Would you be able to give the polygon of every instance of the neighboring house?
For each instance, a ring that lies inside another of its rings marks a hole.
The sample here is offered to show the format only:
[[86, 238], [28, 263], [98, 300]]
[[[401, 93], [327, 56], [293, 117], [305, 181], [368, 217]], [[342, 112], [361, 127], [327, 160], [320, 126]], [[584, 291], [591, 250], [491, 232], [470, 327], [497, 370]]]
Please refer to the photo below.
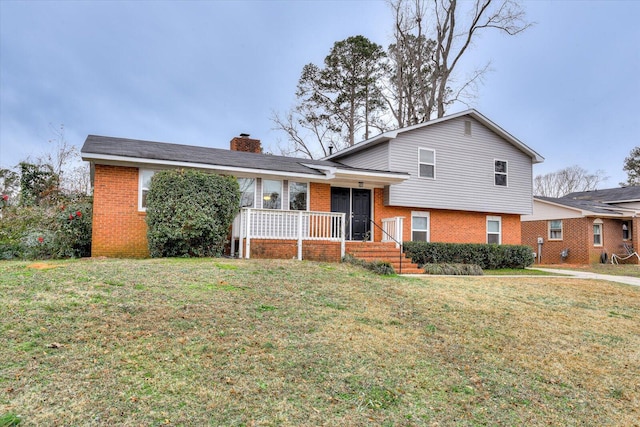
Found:
[[[544, 264], [555, 264], [562, 263], [585, 264], [610, 261], [612, 254], [627, 255], [626, 247], [633, 248], [635, 242], [639, 242], [640, 187], [623, 187], [618, 188], [571, 193], [561, 198], [534, 197], [534, 207], [532, 215], [522, 215], [522, 243], [530, 246], [537, 255], [537, 262]], [[627, 262], [638, 262], [638, 257], [631, 257]]]
[[152, 174], [158, 170], [172, 168], [194, 168], [238, 177], [242, 193], [242, 213], [234, 222], [230, 252], [241, 257], [292, 258], [339, 260], [349, 242], [358, 242], [359, 247], [375, 242], [417, 240], [448, 242], [521, 244], [520, 216], [532, 213], [532, 164], [543, 161], [541, 156], [476, 111], [468, 110], [463, 112], [395, 131], [385, 133], [319, 160], [313, 160], [262, 154], [259, 140], [242, 135], [233, 139], [229, 150], [97, 136], [89, 136], [82, 149], [82, 158], [91, 162], [94, 185], [94, 203], [92, 256], [147, 257], [145, 198]]

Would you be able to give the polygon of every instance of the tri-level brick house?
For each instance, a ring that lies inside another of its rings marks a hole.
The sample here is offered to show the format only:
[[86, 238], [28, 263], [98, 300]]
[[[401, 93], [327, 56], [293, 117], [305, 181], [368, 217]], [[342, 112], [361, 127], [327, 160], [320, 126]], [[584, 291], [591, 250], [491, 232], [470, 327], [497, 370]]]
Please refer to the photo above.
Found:
[[319, 160], [313, 160], [262, 154], [259, 140], [242, 135], [233, 139], [229, 150], [89, 135], [82, 149], [82, 158], [91, 163], [94, 189], [92, 256], [143, 257], [148, 256], [145, 217], [145, 195], [154, 171], [170, 168], [193, 168], [237, 177], [242, 191], [242, 211], [232, 229], [231, 252], [240, 257], [267, 257], [339, 260], [344, 251], [354, 251], [386, 242], [385, 250], [392, 252], [396, 241], [420, 240], [444, 242], [521, 244], [520, 215], [532, 214], [532, 165], [544, 160], [540, 155], [475, 110], [466, 111], [398, 130], [384, 133]]

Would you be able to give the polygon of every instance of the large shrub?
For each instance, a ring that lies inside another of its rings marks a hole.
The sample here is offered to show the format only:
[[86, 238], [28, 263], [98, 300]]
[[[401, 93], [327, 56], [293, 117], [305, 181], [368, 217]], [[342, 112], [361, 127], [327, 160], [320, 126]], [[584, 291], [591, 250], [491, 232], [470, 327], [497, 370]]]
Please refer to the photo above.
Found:
[[240, 194], [237, 180], [232, 177], [225, 177], [193, 170], [168, 170], [154, 174], [147, 197], [147, 209], [146, 220], [148, 227], [148, 236], [149, 252], [152, 257], [190, 257], [219, 256], [224, 248], [232, 222], [239, 209]]
[[421, 265], [439, 263], [450, 263], [475, 264], [484, 269], [522, 268], [532, 265], [534, 261], [531, 248], [523, 245], [472, 244], [416, 242], [404, 242], [404, 250], [414, 263]]

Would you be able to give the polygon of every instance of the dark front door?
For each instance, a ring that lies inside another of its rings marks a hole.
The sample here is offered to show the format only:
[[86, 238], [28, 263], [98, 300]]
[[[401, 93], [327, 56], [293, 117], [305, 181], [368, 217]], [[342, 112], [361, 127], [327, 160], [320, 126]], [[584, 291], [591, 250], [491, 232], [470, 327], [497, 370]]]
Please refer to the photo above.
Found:
[[352, 192], [352, 240], [369, 240], [371, 201], [371, 194], [370, 190], [358, 189], [353, 189]]
[[370, 228], [371, 196], [370, 190], [333, 187], [331, 189], [331, 212], [341, 212], [345, 213], [347, 222], [346, 227], [346, 238], [349, 240], [363, 240], [370, 237], [368, 235]]

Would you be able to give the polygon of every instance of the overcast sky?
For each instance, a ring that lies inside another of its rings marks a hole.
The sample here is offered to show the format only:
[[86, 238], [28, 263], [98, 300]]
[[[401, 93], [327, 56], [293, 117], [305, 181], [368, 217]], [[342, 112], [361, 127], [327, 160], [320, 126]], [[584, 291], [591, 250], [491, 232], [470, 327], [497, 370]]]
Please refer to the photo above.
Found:
[[[385, 47], [391, 42], [392, 14], [384, 1], [24, 1], [0, 0], [0, 167], [12, 167], [29, 156], [33, 158], [50, 150], [54, 129], [63, 124], [67, 141], [80, 147], [88, 134], [93, 134], [226, 148], [231, 138], [243, 132], [261, 140], [266, 150], [276, 151], [276, 142], [286, 139], [269, 120], [273, 111], [285, 112], [293, 104], [296, 82], [305, 63], [321, 64], [334, 42], [360, 34]], [[458, 76], [491, 60], [492, 69], [472, 106], [547, 159], [534, 168], [535, 176], [576, 164], [592, 172], [603, 170], [610, 178], [601, 187], [614, 187], [627, 178], [622, 169], [624, 159], [640, 141], [640, 1], [524, 1], [529, 20], [537, 24], [519, 36], [509, 37], [495, 32], [482, 35], [467, 58]], [[449, 109], [450, 113], [468, 108], [459, 104]]]

